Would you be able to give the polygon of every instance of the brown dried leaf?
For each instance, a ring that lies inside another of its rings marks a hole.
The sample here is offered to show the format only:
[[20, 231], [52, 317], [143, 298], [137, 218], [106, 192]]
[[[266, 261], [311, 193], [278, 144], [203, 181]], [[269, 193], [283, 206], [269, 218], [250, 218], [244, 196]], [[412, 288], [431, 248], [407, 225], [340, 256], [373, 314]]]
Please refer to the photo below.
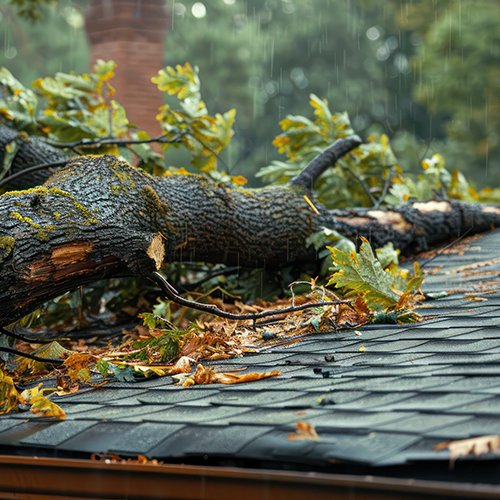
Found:
[[308, 422], [304, 421], [296, 421], [296, 431], [288, 435], [288, 440], [318, 440], [319, 437], [313, 425]]
[[219, 373], [215, 368], [207, 368], [200, 364], [199, 364], [195, 372], [190, 376], [186, 377], [182, 383], [185, 387], [193, 385], [202, 385], [216, 383], [231, 384], [251, 382], [280, 375], [282, 373], [278, 371], [259, 373], [238, 374], [230, 372], [223, 372]]
[[88, 383], [91, 381], [90, 370], [95, 363], [97, 358], [91, 354], [82, 352], [77, 352], [69, 355], [65, 360], [63, 364], [67, 371], [67, 375], [73, 383], [77, 383], [81, 382]]
[[194, 361], [193, 359], [186, 356], [181, 356], [178, 360], [169, 371], [171, 375], [172, 374], [189, 373], [191, 370], [191, 366]]
[[256, 372], [244, 374], [237, 374], [229, 372], [221, 373], [216, 374], [216, 382], [227, 384], [232, 384], [252, 382], [260, 380], [266, 378], [277, 376], [281, 374], [281, 372], [277, 370], [276, 371], [259, 373]]
[[484, 454], [500, 452], [500, 435], [488, 435], [468, 439], [442, 442], [434, 446], [433, 449], [438, 451], [439, 450], [448, 449], [450, 457], [450, 466], [453, 466], [457, 458], [467, 456], [479, 456]]

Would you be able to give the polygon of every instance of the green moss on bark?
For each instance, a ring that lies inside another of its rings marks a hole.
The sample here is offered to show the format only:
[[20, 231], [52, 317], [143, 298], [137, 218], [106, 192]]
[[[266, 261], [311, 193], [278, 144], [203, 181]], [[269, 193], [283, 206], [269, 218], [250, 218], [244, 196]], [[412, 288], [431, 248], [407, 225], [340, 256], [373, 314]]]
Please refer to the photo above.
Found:
[[15, 244], [15, 238], [14, 238], [10, 236], [1, 236], [0, 239], [0, 264], [4, 262], [9, 256], [11, 254]]
[[53, 232], [57, 228], [53, 225], [49, 224], [43, 226], [35, 222], [32, 218], [22, 215], [18, 212], [11, 212], [10, 216], [20, 222], [29, 226], [36, 231], [35, 237], [41, 241], [49, 241], [49, 233]]

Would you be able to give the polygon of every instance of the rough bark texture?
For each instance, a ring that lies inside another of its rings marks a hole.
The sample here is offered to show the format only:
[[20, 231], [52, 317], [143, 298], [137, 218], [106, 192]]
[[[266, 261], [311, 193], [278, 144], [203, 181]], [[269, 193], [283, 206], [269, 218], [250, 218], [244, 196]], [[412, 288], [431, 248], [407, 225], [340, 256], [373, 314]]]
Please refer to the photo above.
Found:
[[146, 275], [159, 268], [163, 261], [207, 261], [248, 267], [265, 266], [271, 268], [315, 258], [314, 252], [306, 245], [306, 238], [324, 226], [353, 238], [363, 235], [377, 245], [392, 241], [404, 251], [414, 251], [420, 247], [459, 236], [466, 231], [483, 231], [500, 224], [500, 209], [450, 202], [417, 203], [393, 210], [328, 210], [315, 202], [319, 216], [303, 198], [312, 195], [308, 188], [296, 183], [287, 186], [252, 189], [227, 188], [196, 175], [173, 175], [161, 178], [153, 177], [110, 156], [88, 156], [71, 160], [66, 168], [55, 173], [43, 186], [23, 191], [8, 192], [0, 198], [0, 325], [5, 325], [27, 314], [45, 301], [96, 279], [122, 275]]
[[[0, 165], [4, 163], [5, 150], [5, 146], [10, 143], [15, 142], [17, 146], [17, 152], [15, 158], [7, 175], [19, 173], [30, 167], [37, 165], [51, 163], [58, 163], [71, 158], [59, 149], [51, 146], [41, 139], [34, 137], [29, 137], [25, 134], [12, 129], [4, 125], [0, 124]], [[9, 188], [14, 189], [42, 184], [49, 176], [58, 169], [52, 168], [44, 168], [31, 173], [15, 180], [8, 184]]]

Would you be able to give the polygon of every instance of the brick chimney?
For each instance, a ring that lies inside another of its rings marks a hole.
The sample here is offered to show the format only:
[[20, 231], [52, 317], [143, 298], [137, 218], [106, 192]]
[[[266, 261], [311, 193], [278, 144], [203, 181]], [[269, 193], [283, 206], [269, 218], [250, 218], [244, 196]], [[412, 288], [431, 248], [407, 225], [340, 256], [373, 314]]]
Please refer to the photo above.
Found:
[[125, 107], [129, 121], [152, 135], [158, 135], [161, 129], [155, 119], [159, 105], [163, 105], [163, 97], [149, 80], [164, 66], [164, 41], [169, 17], [165, 11], [165, 0], [90, 0], [86, 18], [86, 30], [90, 43], [91, 66], [97, 59], [114, 60], [117, 64], [116, 75], [112, 83], [116, 90], [116, 99]]

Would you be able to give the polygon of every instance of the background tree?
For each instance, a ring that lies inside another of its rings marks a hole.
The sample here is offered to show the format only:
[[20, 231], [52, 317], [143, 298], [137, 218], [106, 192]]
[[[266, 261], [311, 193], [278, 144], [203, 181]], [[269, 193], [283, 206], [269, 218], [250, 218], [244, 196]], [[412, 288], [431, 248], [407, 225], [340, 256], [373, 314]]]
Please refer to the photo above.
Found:
[[[431, 113], [445, 115], [444, 128], [447, 138], [442, 149], [447, 161], [455, 165], [469, 165], [477, 170], [475, 178], [480, 182], [498, 185], [500, 181], [500, 98], [498, 91], [500, 76], [500, 33], [498, 27], [499, 6], [497, 2], [457, 0], [448, 3], [448, 8], [442, 10], [432, 25], [424, 24], [423, 41], [413, 62], [418, 77], [415, 91], [416, 99], [427, 106]], [[417, 26], [421, 31], [423, 26]]]
[[[500, 10], [496, 2], [464, 0], [440, 2], [393, 0], [380, 4], [363, 0], [348, 2], [336, 0], [259, 0], [248, 2], [237, 0], [216, 0], [204, 3], [196, 0], [166, 2], [173, 17], [167, 40], [165, 59], [168, 64], [183, 63], [187, 60], [200, 67], [203, 78], [205, 101], [210, 109], [237, 108], [236, 137], [223, 156], [236, 173], [250, 176], [278, 156], [270, 141], [279, 131], [278, 122], [286, 113], [305, 114], [310, 92], [326, 98], [336, 111], [348, 111], [356, 130], [365, 135], [374, 131], [387, 133], [400, 160], [406, 168], [418, 169], [421, 158], [438, 151], [444, 154], [448, 167], [461, 169], [480, 185], [498, 184], [500, 174], [495, 167], [499, 157], [498, 120], [499, 113], [495, 90], [498, 61], [498, 29], [494, 22]], [[73, 70], [80, 72], [87, 68], [88, 51], [83, 28], [85, 1], [63, 0], [55, 7], [43, 7], [43, 23], [35, 23], [19, 18], [14, 3], [26, 7], [40, 2], [0, 0], [0, 38], [4, 41], [0, 56], [0, 65], [8, 66], [25, 85], [38, 76]], [[178, 151], [171, 151], [167, 162], [184, 166], [189, 158]]]

